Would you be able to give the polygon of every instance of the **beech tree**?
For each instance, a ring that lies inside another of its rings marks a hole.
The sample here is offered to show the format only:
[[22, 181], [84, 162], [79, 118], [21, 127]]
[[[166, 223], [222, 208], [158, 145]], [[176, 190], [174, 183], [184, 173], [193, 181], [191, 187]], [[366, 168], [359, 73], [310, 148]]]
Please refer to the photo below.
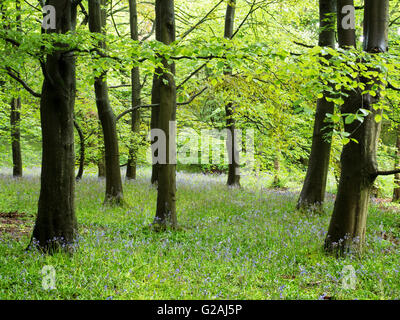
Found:
[[[140, 72], [139, 67], [134, 67], [131, 71], [132, 96], [131, 98], [132, 104], [132, 108], [137, 107], [141, 105], [141, 95]], [[131, 39], [137, 41], [139, 40], [138, 31], [138, 23], [137, 4], [137, 0], [129, 0], [130, 23], [130, 27]], [[136, 179], [137, 152], [138, 148], [131, 145], [129, 149], [129, 154], [127, 166], [126, 177], [128, 179]], [[131, 130], [134, 137], [138, 136], [140, 129], [140, 108], [138, 108], [131, 113]], [[134, 141], [133, 144], [135, 145], [138, 143]]]
[[[165, 133], [165, 141], [166, 163], [160, 163], [157, 168], [158, 182], [157, 204], [156, 215], [154, 220], [154, 224], [163, 228], [168, 227], [174, 228], [177, 226], [176, 205], [176, 151], [174, 147], [176, 145], [175, 136], [170, 134], [170, 122], [175, 122], [176, 118], [176, 88], [174, 76], [175, 74], [175, 64], [167, 62], [167, 59], [163, 58], [163, 69], [158, 81], [158, 85], [152, 89], [159, 91], [152, 93], [159, 96], [159, 110], [157, 127]], [[161, 42], [168, 45], [175, 41], [175, 21], [174, 0], [156, 0], [156, 31]]]
[[[32, 243], [51, 253], [56, 249], [69, 250], [77, 237], [77, 225], [74, 202], [75, 196], [75, 180], [74, 123], [74, 109], [76, 90], [75, 57], [73, 52], [64, 48], [69, 46], [64, 43], [57, 43], [53, 52], [47, 55], [42, 67], [44, 79], [41, 95], [40, 109], [42, 133], [42, 161], [41, 184], [37, 216], [32, 235]], [[76, 21], [76, 5], [70, 0], [50, 0], [46, 3], [55, 7], [57, 13], [55, 30], [44, 30], [44, 32], [64, 34], [75, 29]]]
[[[160, 94], [160, 90], [161, 80], [160, 75], [162, 72], [162, 68], [156, 68], [154, 72], [152, 87], [151, 96], [151, 104], [156, 105], [151, 108], [151, 119], [150, 128], [155, 129], [159, 127], [158, 120], [159, 122], [159, 114]], [[155, 11], [156, 15], [155, 20], [155, 36], [156, 40], [162, 42], [161, 31], [161, 20], [160, 22], [161, 14], [159, 11], [161, 7], [156, 0]], [[157, 149], [154, 154], [154, 152], [152, 152], [153, 161], [152, 166], [151, 183], [154, 184], [158, 183], [158, 163], [156, 163]]]
[[[333, 212], [325, 242], [325, 249], [329, 252], [334, 252], [338, 254], [342, 254], [352, 249], [358, 252], [362, 250], [365, 240], [367, 216], [371, 189], [377, 176], [383, 174], [389, 174], [393, 172], [380, 172], [377, 166], [376, 153], [381, 124], [376, 118], [382, 113], [382, 109], [373, 107], [379, 102], [380, 96], [379, 88], [381, 83], [380, 77], [368, 78], [362, 75], [359, 80], [364, 83], [367, 93], [363, 94], [360, 88], [353, 89], [353, 94], [348, 95], [342, 107], [342, 113], [355, 114], [361, 108], [368, 110], [368, 114], [362, 123], [355, 121], [344, 124], [345, 131], [351, 133], [352, 140], [344, 146], [341, 156], [341, 174]], [[371, 54], [378, 54], [388, 51], [389, 0], [380, 1], [366, 0], [364, 11], [364, 50]], [[353, 33], [349, 33], [342, 38], [349, 44], [353, 44]], [[338, 1], [338, 10], [342, 9], [342, 1]], [[375, 71], [378, 75], [380, 70], [369, 69]]]
[[10, 119], [11, 131], [11, 145], [13, 165], [13, 177], [21, 177], [23, 173], [22, 162], [21, 148], [21, 144], [20, 137], [21, 139], [20, 128], [20, 122], [21, 118], [20, 114], [21, 108], [21, 98], [19, 97], [17, 98], [12, 98], [11, 105]]
[[[94, 85], [96, 98], [96, 103], [103, 133], [105, 150], [105, 164], [106, 188], [105, 203], [116, 204], [123, 204], [123, 189], [120, 168], [119, 153], [118, 138], [116, 128], [116, 119], [109, 100], [108, 91], [108, 87], [106, 77], [106, 70], [100, 76], [96, 76]], [[91, 32], [105, 34], [104, 28], [106, 23], [106, 14], [105, 10], [106, 0], [89, 0], [89, 28]], [[104, 50], [106, 45], [104, 40], [99, 40], [99, 49]]]
[[[240, 186], [240, 174], [239, 155], [237, 137], [237, 133], [235, 129], [234, 106], [232, 102], [230, 102], [225, 106], [226, 120], [226, 126], [228, 131], [227, 148], [229, 162], [228, 169], [228, 173], [227, 184], [230, 186]], [[228, 2], [225, 19], [225, 24], [224, 37], [227, 39], [231, 39], [233, 36], [236, 4], [236, 0], [230, 0]], [[232, 70], [228, 68], [225, 72], [225, 76], [232, 76]]]
[[[315, 117], [312, 144], [307, 171], [300, 196], [297, 204], [297, 208], [308, 208], [322, 204], [325, 198], [325, 193], [329, 167], [329, 162], [331, 150], [331, 140], [332, 128], [326, 123], [327, 114], [332, 114], [334, 109], [334, 102], [326, 100], [329, 94], [326, 90], [322, 98], [318, 99]], [[335, 37], [335, 30], [334, 15], [336, 11], [336, 0], [319, 0], [320, 23], [319, 40], [318, 46], [334, 48], [336, 42]]]

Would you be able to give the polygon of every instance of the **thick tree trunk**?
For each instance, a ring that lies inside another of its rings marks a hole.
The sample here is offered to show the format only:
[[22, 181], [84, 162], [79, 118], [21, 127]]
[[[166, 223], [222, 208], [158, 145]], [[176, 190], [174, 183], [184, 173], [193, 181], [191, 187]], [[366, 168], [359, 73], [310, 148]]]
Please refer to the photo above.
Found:
[[[328, 92], [324, 92], [322, 98], [318, 99], [315, 117], [312, 144], [307, 171], [302, 190], [297, 204], [297, 208], [310, 208], [321, 205], [325, 198], [326, 185], [329, 168], [329, 164], [331, 148], [331, 138], [332, 128], [328, 127], [325, 121], [327, 113], [333, 114], [334, 108], [334, 103], [326, 100], [329, 95]], [[319, 36], [319, 46], [324, 47], [329, 47], [334, 48], [335, 44], [334, 14], [336, 11], [336, 0], [319, 0], [320, 16], [320, 26], [321, 30]]]
[[[226, 127], [228, 131], [227, 148], [228, 157], [229, 161], [228, 168], [228, 173], [227, 186], [240, 186], [240, 173], [239, 154], [237, 138], [236, 128], [236, 122], [234, 118], [234, 108], [233, 103], [229, 103], [225, 106], [226, 118]], [[234, 21], [235, 18], [236, 0], [230, 0], [228, 3], [226, 12], [225, 21], [224, 37], [227, 39], [231, 39], [233, 35]], [[232, 70], [225, 71], [225, 76], [232, 76]]]
[[[154, 73], [153, 80], [151, 98], [151, 104], [160, 104], [160, 90], [161, 80], [159, 74], [163, 73], [161, 68], [157, 68]], [[151, 117], [150, 130], [159, 128], [159, 113], [160, 107], [151, 107]], [[161, 41], [161, 24], [160, 20], [161, 14], [159, 11], [161, 6], [159, 5], [155, 7], [156, 17], [155, 21], [156, 27], [155, 36], [157, 41]], [[152, 154], [152, 167], [151, 184], [158, 184], [158, 163], [155, 163], [155, 158], [158, 154]]]
[[[95, 78], [95, 88], [96, 102], [100, 121], [102, 126], [104, 139], [105, 149], [106, 183], [106, 188], [105, 203], [114, 204], [123, 204], [123, 191], [119, 159], [119, 151], [118, 138], [116, 128], [116, 119], [110, 104], [108, 93], [108, 87], [106, 79], [106, 75], [105, 73], [100, 76]], [[89, 27], [91, 32], [98, 33], [103, 33], [106, 20], [105, 6], [106, 0], [89, 0]], [[99, 46], [104, 49], [105, 45], [104, 41], [100, 41]]]
[[[346, 100], [343, 109], [343, 113], [356, 113], [361, 107], [370, 111], [362, 124], [356, 121], [350, 124], [345, 124], [345, 131], [353, 133], [352, 138], [356, 139], [358, 143], [352, 141], [344, 146], [341, 157], [342, 171], [333, 213], [325, 243], [325, 249], [329, 252], [334, 252], [338, 254], [342, 254], [352, 249], [357, 252], [361, 252], [365, 243], [366, 225], [370, 192], [378, 171], [377, 167], [376, 152], [380, 129], [380, 123], [375, 122], [375, 116], [383, 111], [374, 109], [374, 105], [379, 101], [379, 91], [374, 98], [369, 94], [362, 96], [359, 90], [357, 94]], [[371, 53], [385, 52], [387, 48], [387, 35], [389, 16], [389, 0], [378, 1], [366, 0], [364, 12], [364, 50]], [[366, 90], [371, 90], [372, 86], [378, 84], [377, 79], [361, 79], [366, 85]]]
[[[77, 224], [74, 206], [75, 177], [74, 128], [73, 119], [76, 87], [75, 68], [75, 58], [73, 52], [56, 51], [47, 56], [44, 66], [44, 81], [40, 106], [42, 133], [42, 162], [41, 185], [37, 216], [32, 237], [33, 244], [49, 252], [59, 249], [69, 251], [76, 238], [77, 232]], [[74, 29], [76, 16], [76, 7], [67, 0], [49, 0], [49, 4], [56, 8], [57, 15], [56, 32], [65, 33]]]
[[[342, 12], [342, 9], [347, 6], [352, 6], [354, 9], [354, 0], [337, 0], [337, 22], [338, 38], [339, 48], [347, 48], [356, 47], [356, 36], [355, 29], [349, 27], [343, 24], [343, 21], [348, 22], [347, 18], [348, 14]], [[352, 19], [353, 17], [355, 21], [355, 17], [353, 14]]]
[[85, 154], [85, 141], [83, 132], [78, 123], [74, 120], [74, 126], [78, 133], [80, 141], [80, 148], [79, 165], [78, 172], [76, 178], [77, 181], [82, 179], [83, 174], [84, 170]]
[[22, 160], [21, 152], [20, 135], [20, 120], [21, 102], [21, 98], [20, 97], [16, 98], [13, 98], [11, 102], [11, 112], [10, 116], [11, 132], [11, 145], [12, 149], [13, 169], [13, 177], [21, 177], [23, 173]]
[[[400, 124], [397, 128], [396, 150], [395, 163], [394, 169], [399, 169], [400, 167]], [[400, 174], [395, 174], [394, 179], [395, 186], [393, 192], [393, 197], [392, 201], [394, 202], [398, 202], [400, 199]]]
[[[140, 109], [136, 109], [135, 111], [131, 113], [131, 128], [132, 134], [134, 138], [129, 149], [129, 153], [126, 176], [127, 179], [136, 179], [136, 174], [138, 143], [138, 139], [140, 131]], [[136, 67], [131, 70], [132, 94], [132, 108], [141, 105], [141, 93], [140, 74], [139, 67]], [[138, 27], [137, 4], [137, 0], [129, 0], [130, 14], [130, 23], [131, 39], [137, 41], [138, 41]]]
[[[163, 61], [164, 68], [170, 72], [163, 72], [159, 86], [160, 105], [158, 123], [159, 128], [165, 132], [166, 140], [166, 164], [158, 164], [158, 183], [157, 206], [156, 215], [154, 220], [154, 224], [163, 228], [167, 227], [176, 228], [177, 224], [176, 207], [176, 165], [175, 152], [176, 138], [174, 134], [170, 135], [170, 121], [176, 122], [176, 87], [174, 78], [175, 68], [174, 64], [169, 65], [165, 58]], [[174, 0], [156, 0], [156, 14], [158, 15], [160, 38], [163, 43], [168, 45], [175, 41], [175, 23]]]

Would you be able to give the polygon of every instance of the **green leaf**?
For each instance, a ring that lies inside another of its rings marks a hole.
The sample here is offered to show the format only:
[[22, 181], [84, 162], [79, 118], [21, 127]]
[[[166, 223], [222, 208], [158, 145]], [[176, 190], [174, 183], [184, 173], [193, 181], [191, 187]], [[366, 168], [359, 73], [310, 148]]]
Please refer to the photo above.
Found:
[[345, 124], [349, 124], [353, 123], [356, 117], [354, 114], [352, 114], [348, 115], [345, 119]]
[[382, 116], [380, 114], [376, 114], [378, 115], [375, 115], [375, 120], [378, 124], [379, 123], [382, 121]]

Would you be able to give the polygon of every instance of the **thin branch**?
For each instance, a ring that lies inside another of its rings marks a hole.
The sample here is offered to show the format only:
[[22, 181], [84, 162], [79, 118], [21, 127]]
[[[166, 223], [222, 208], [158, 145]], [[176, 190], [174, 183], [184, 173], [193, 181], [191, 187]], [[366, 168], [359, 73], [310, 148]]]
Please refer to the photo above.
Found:
[[155, 21], [151, 21], [153, 22], [151, 31], [145, 36], [141, 39], [139, 43], [141, 44], [142, 43], [152, 36], [155, 30]]
[[207, 64], [207, 63], [208, 62], [204, 63], [190, 74], [190, 75], [177, 86], [177, 90], [178, 90], [188, 81], [196, 74], [204, 68]]
[[178, 103], [176, 104], [180, 106], [184, 105], [187, 105], [194, 101], [193, 100], [199, 96], [207, 90], [207, 87], [206, 87], [201, 90], [201, 91], [196, 94], [195, 94], [191, 97], [190, 98], [188, 101], [180, 103]]
[[400, 91], [400, 88], [393, 86], [389, 81], [387, 87], [389, 89], [391, 89], [396, 91]]
[[148, 104], [150, 105], [146, 105], [136, 106], [123, 112], [119, 115], [116, 118], [116, 122], [117, 122], [123, 117], [127, 114], [128, 114], [135, 111], [135, 110], [140, 109], [146, 108], [159, 107], [159, 104]]
[[[159, 104], [148, 104], [150, 105], [146, 105], [136, 106], [123, 112], [115, 118], [117, 123], [121, 118], [130, 113], [133, 112], [138, 109], [149, 108], [155, 107], [159, 107], [161, 105]], [[208, 87], [205, 87], [199, 92], [193, 95], [188, 101], [176, 104], [179, 106], [187, 105], [194, 101], [194, 99], [201, 95], [207, 88]]]
[[254, 7], [256, 3], [256, 1], [255, 0], [252, 4], [250, 9], [248, 13], [244, 19], [242, 21], [236, 30], [233, 34], [231, 38], [232, 39], [238, 33], [245, 23], [252, 13], [256, 11], [256, 10], [260, 8], [261, 7], [258, 7], [254, 9]]
[[209, 15], [211, 15], [220, 5], [220, 4], [224, 2], [226, 0], [222, 0], [214, 6], [206, 15], [193, 26], [188, 30], [181, 36], [179, 37], [181, 41], [194, 30], [201, 24], [205, 22]]
[[119, 85], [111, 86], [107, 87], [110, 89], [115, 89], [125, 87], [131, 87], [131, 84], [123, 84]]
[[300, 42], [294, 41], [293, 42], [294, 44], [308, 48], [313, 48], [316, 47], [312, 45], [308, 45]]
[[35, 97], [40, 98], [41, 98], [41, 94], [36, 92], [32, 89], [31, 89], [29, 85], [15, 74], [10, 68], [6, 68], [7, 74], [12, 78], [21, 84], [24, 88], [26, 90], [32, 95]]

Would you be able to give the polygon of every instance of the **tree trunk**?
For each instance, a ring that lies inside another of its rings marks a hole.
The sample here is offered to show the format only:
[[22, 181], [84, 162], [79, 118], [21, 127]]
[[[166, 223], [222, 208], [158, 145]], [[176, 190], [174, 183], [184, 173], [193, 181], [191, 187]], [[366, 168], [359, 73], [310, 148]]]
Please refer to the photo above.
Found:
[[[157, 68], [154, 73], [153, 80], [151, 96], [151, 104], [160, 104], [160, 90], [161, 80], [159, 74], [162, 74], [162, 68]], [[150, 130], [154, 129], [159, 128], [159, 113], [160, 107], [151, 107], [151, 117]], [[161, 41], [161, 24], [160, 20], [161, 14], [159, 11], [161, 6], [155, 6], [156, 13], [156, 17], [155, 21], [156, 27], [155, 35], [157, 41]], [[155, 159], [156, 154], [152, 154], [152, 167], [151, 184], [158, 184], [158, 164]]]
[[[369, 94], [362, 96], [361, 91], [357, 89], [357, 95], [350, 96], [351, 99], [346, 99], [343, 109], [343, 113], [356, 113], [361, 107], [370, 111], [362, 124], [356, 121], [350, 124], [345, 124], [345, 131], [353, 133], [352, 138], [356, 139], [358, 143], [351, 141], [344, 146], [341, 157], [342, 170], [335, 204], [327, 236], [325, 240], [325, 249], [329, 252], [334, 252], [340, 255], [352, 249], [357, 252], [361, 252], [365, 243], [366, 225], [370, 192], [376, 177], [377, 169], [376, 151], [380, 130], [380, 123], [375, 122], [375, 116], [381, 113], [381, 109], [375, 111], [374, 106], [379, 100], [379, 90], [375, 97]], [[387, 36], [389, 16], [389, 0], [378, 1], [366, 0], [364, 12], [364, 50], [371, 53], [387, 52]], [[361, 79], [366, 86], [366, 90], [371, 90], [373, 86], [379, 84], [377, 79]]]
[[[75, 177], [74, 128], [73, 119], [76, 87], [75, 66], [75, 58], [73, 52], [64, 52], [60, 50], [48, 55], [43, 67], [44, 77], [40, 107], [42, 132], [42, 162], [41, 185], [37, 216], [32, 236], [32, 243], [50, 253], [57, 249], [69, 251], [76, 238], [77, 232], [77, 224], [74, 206]], [[76, 7], [67, 0], [51, 0], [47, 2], [56, 8], [56, 33], [66, 33], [74, 29], [76, 20]]]
[[[21, 152], [20, 129], [20, 122], [21, 102], [21, 98], [19, 97], [17, 98], [13, 98], [11, 102], [10, 124], [11, 126], [11, 145], [12, 149], [13, 169], [13, 177], [22, 177], [23, 173], [22, 158]], [[16, 17], [17, 31], [22, 33], [21, 19], [20, 10], [21, 12], [20, 0], [16, 0], [16, 10], [18, 13]]]
[[[236, 125], [234, 117], [234, 108], [233, 103], [229, 103], [225, 106], [226, 118], [226, 127], [228, 131], [227, 148], [228, 157], [229, 161], [228, 168], [228, 174], [227, 185], [240, 187], [240, 175], [239, 154], [237, 138], [237, 135], [235, 127]], [[231, 39], [233, 35], [234, 21], [235, 18], [236, 0], [231, 0], [228, 2], [225, 19], [225, 24], [224, 37], [227, 39]], [[232, 77], [232, 71], [230, 68], [225, 72], [225, 76]]]
[[[162, 72], [159, 87], [159, 92], [160, 102], [158, 124], [160, 129], [165, 132], [166, 140], [166, 164], [158, 164], [158, 184], [157, 207], [154, 224], [163, 228], [167, 227], [176, 228], [177, 224], [176, 207], [176, 161], [174, 153], [176, 152], [176, 147], [175, 135], [170, 130], [170, 121], [176, 122], [176, 87], [174, 78], [175, 70], [175, 63], [169, 65], [166, 59], [163, 59], [164, 68], [170, 72]], [[168, 45], [175, 41], [175, 23], [174, 0], [156, 0], [156, 13], [158, 16], [160, 38], [163, 43]]]
[[85, 143], [84, 136], [82, 130], [77, 122], [74, 119], [74, 126], [78, 133], [80, 141], [80, 150], [79, 163], [79, 167], [78, 172], [76, 178], [77, 181], [82, 179], [84, 169], [85, 155]]
[[274, 174], [273, 187], [275, 188], [279, 188], [280, 186], [280, 182], [279, 173], [280, 169], [279, 152], [274, 159]]
[[[308, 163], [307, 171], [302, 190], [297, 204], [297, 208], [312, 208], [318, 206], [324, 202], [329, 165], [331, 146], [331, 138], [332, 128], [328, 127], [325, 121], [327, 113], [333, 114], [334, 108], [334, 103], [326, 100], [329, 95], [328, 92], [324, 92], [322, 98], [318, 99], [315, 117], [314, 127], [311, 151]], [[336, 11], [336, 0], [319, 0], [320, 20], [319, 46], [334, 48], [335, 44], [334, 14]]]
[[[347, 48], [356, 47], [356, 38], [355, 27], [354, 29], [347, 26], [344, 29], [343, 20], [347, 21], [346, 18], [347, 14], [342, 12], [342, 9], [346, 6], [352, 6], [354, 9], [354, 0], [337, 0], [337, 22], [338, 38], [339, 48]], [[355, 17], [353, 14], [352, 19], [353, 17], [355, 21]]]
[[13, 177], [21, 177], [23, 173], [22, 162], [21, 150], [20, 137], [20, 120], [21, 102], [21, 98], [20, 97], [16, 98], [13, 98], [11, 102], [11, 112], [10, 116], [11, 132], [11, 145], [12, 149], [13, 169]]
[[[397, 128], [396, 150], [395, 163], [394, 169], [399, 169], [400, 167], [400, 124]], [[393, 193], [393, 197], [392, 201], [394, 202], [398, 202], [400, 199], [400, 174], [395, 174], [394, 179], [395, 187]]]
[[[123, 204], [123, 191], [119, 159], [119, 151], [118, 138], [116, 128], [116, 119], [110, 104], [108, 93], [108, 87], [106, 79], [106, 71], [100, 76], [95, 78], [95, 88], [96, 102], [100, 121], [102, 126], [104, 139], [105, 149], [106, 183], [106, 192], [104, 204]], [[91, 32], [104, 34], [104, 28], [106, 21], [105, 0], [89, 0], [89, 27]], [[99, 41], [99, 47], [103, 49], [105, 48], [105, 41]]]
[[[134, 138], [129, 149], [129, 153], [126, 176], [127, 179], [136, 179], [137, 154], [138, 148], [138, 141], [140, 130], [140, 109], [136, 109], [135, 111], [131, 113], [131, 128], [132, 134]], [[136, 67], [131, 70], [132, 94], [132, 108], [141, 105], [141, 93], [140, 74], [139, 67]], [[131, 39], [137, 41], [138, 41], [138, 27], [137, 4], [137, 0], [129, 0], [130, 14], [130, 23]]]

